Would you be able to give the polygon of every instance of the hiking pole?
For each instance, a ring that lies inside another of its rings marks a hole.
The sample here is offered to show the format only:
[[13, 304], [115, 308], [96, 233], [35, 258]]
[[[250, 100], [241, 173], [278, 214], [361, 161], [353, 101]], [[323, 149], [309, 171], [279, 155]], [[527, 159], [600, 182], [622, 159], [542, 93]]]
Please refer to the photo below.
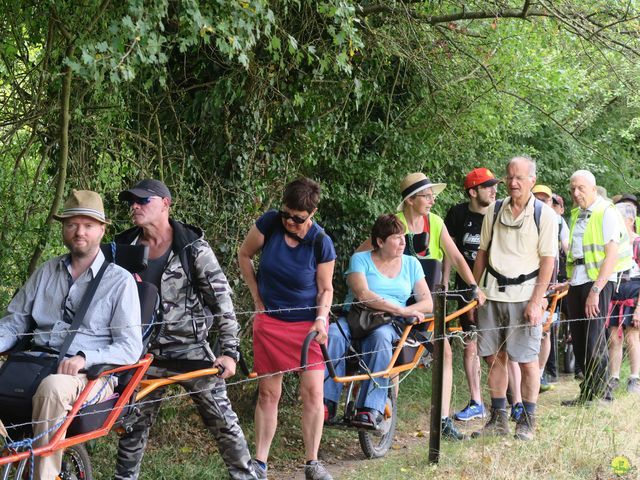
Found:
[[441, 431], [442, 393], [443, 381], [444, 333], [445, 329], [446, 301], [444, 286], [439, 284], [435, 286], [434, 325], [434, 346], [432, 368], [432, 388], [429, 445], [429, 463], [438, 463], [440, 453]]

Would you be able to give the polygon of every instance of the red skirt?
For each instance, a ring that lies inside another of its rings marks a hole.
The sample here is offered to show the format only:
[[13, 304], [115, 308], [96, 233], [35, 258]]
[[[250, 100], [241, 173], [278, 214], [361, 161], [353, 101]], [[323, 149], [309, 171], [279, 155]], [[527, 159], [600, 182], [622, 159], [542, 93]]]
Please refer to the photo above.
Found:
[[[255, 315], [253, 326], [253, 337], [254, 371], [260, 375], [285, 371], [300, 370], [301, 348], [306, 337], [313, 325], [313, 321], [286, 322], [262, 313]], [[309, 345], [308, 360], [308, 370], [321, 370], [325, 368], [324, 361], [319, 344], [314, 341]]]

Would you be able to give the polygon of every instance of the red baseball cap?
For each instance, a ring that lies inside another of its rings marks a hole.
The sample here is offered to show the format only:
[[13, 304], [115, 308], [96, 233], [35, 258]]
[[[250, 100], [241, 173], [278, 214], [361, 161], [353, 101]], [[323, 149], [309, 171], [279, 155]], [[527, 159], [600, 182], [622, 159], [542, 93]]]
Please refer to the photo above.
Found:
[[501, 182], [501, 180], [497, 179], [493, 173], [489, 169], [485, 168], [476, 168], [471, 171], [466, 177], [464, 182], [464, 186], [465, 190], [467, 190], [478, 186], [482, 186], [487, 187], [495, 185]]

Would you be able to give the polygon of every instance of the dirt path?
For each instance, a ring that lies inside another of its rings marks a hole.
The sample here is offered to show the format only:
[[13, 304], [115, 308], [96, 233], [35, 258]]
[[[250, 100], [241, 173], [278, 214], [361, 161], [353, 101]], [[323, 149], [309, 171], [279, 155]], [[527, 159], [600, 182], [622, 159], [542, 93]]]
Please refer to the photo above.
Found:
[[[356, 470], [363, 461], [372, 462], [382, 462], [386, 459], [367, 460], [362, 452], [358, 440], [357, 433], [354, 429], [350, 434], [352, 441], [346, 444], [331, 442], [321, 445], [320, 457], [335, 480], [339, 480], [345, 474]], [[413, 429], [400, 427], [396, 432], [394, 443], [387, 456], [401, 455], [408, 451], [418, 448], [427, 449], [429, 441], [429, 414], [426, 410], [425, 413], [411, 421]], [[572, 380], [572, 376], [567, 375], [561, 378], [560, 382], [554, 384], [554, 390], [540, 395], [539, 402], [542, 414], [548, 408], [559, 404], [561, 398], [571, 398], [577, 390], [577, 383]], [[271, 465], [268, 478], [276, 480], [304, 480], [303, 466], [287, 465]], [[484, 421], [480, 419], [465, 423], [457, 422], [457, 427], [466, 434], [470, 435], [470, 433], [482, 427]]]

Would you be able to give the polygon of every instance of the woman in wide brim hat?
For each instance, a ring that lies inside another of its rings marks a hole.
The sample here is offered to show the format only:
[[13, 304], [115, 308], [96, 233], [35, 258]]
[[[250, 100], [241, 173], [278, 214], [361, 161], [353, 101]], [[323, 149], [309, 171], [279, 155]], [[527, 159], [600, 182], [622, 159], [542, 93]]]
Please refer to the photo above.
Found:
[[[478, 288], [472, 272], [449, 234], [442, 218], [431, 212], [436, 198], [447, 186], [443, 183], [435, 183], [422, 173], [418, 172], [406, 175], [400, 184], [401, 202], [398, 206], [396, 215], [405, 227], [405, 249], [404, 254], [416, 257], [421, 263], [430, 289], [441, 280], [442, 266], [445, 256], [466, 283], [471, 286], [475, 286], [479, 303], [484, 304], [485, 295]], [[443, 437], [450, 439], [463, 439], [462, 433], [458, 432], [450, 417], [450, 405], [452, 385], [452, 353], [449, 343], [445, 340], [442, 405]], [[365, 241], [357, 250], [361, 251], [371, 249], [371, 241]]]
[[[442, 218], [431, 211], [435, 203], [436, 197], [445, 189], [446, 184], [432, 182], [424, 173], [412, 173], [405, 176], [400, 185], [402, 201], [398, 206], [396, 214], [405, 226], [406, 247], [404, 253], [416, 257], [422, 265], [430, 288], [441, 280], [441, 263], [446, 258], [457, 271], [462, 279], [470, 286], [476, 286], [479, 303], [484, 303], [485, 297], [477, 286], [471, 270], [449, 234]], [[458, 431], [450, 417], [450, 407], [453, 378], [452, 354], [449, 342], [445, 339], [442, 400], [442, 431], [445, 438], [456, 440], [463, 438], [462, 434]], [[436, 272], [432, 272], [435, 264]]]

